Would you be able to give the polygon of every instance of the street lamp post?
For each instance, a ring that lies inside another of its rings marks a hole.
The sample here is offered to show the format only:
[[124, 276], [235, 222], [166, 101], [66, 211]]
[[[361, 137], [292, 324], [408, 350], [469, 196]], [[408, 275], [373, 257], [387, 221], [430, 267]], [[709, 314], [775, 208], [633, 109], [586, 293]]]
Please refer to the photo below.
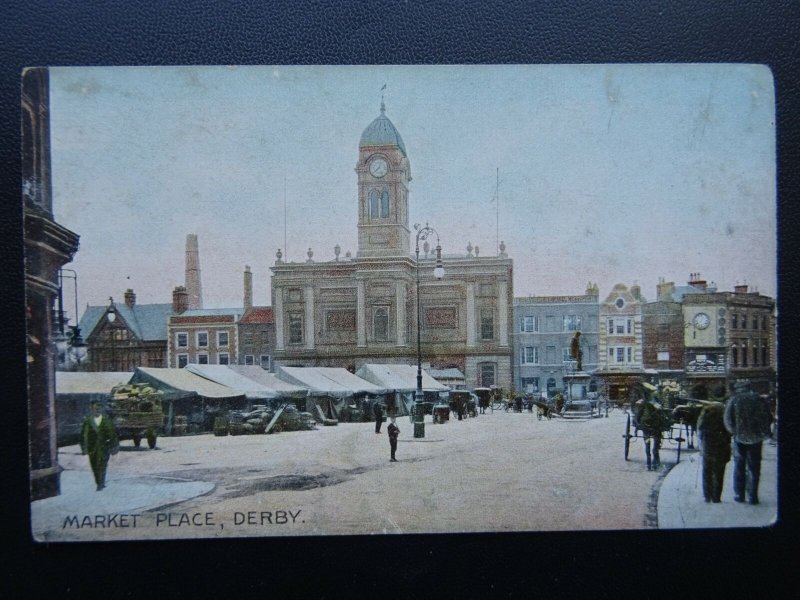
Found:
[[[78, 305], [77, 274], [76, 270], [61, 268], [59, 272], [59, 287], [58, 302], [59, 332], [56, 338], [56, 345], [60, 360], [63, 356], [63, 364], [69, 368], [74, 367], [78, 369], [88, 353], [88, 348], [81, 335], [78, 323]], [[63, 306], [63, 278], [73, 279], [74, 283], [75, 309], [75, 325], [70, 326], [71, 335], [68, 339], [65, 334], [65, 326]]]
[[419, 262], [420, 240], [425, 241], [431, 234], [435, 234], [437, 239], [435, 267], [433, 273], [436, 279], [442, 279], [444, 275], [444, 270], [441, 257], [441, 248], [438, 233], [427, 224], [423, 227], [416, 223], [413, 228], [417, 231], [416, 238], [416, 293], [417, 315], [417, 375], [414, 411], [414, 438], [425, 438], [422, 381], [421, 354], [421, 335], [420, 282]]

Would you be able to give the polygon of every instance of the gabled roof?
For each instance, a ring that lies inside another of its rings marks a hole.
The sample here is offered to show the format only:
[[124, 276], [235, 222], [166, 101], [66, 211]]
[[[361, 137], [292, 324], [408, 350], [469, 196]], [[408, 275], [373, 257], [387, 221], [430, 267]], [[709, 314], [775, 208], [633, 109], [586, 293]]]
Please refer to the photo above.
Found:
[[[364, 364], [357, 370], [356, 375], [374, 384], [389, 390], [404, 392], [408, 392], [416, 390], [417, 367], [411, 365], [401, 364]], [[422, 391], [448, 391], [448, 387], [438, 382], [423, 369], [422, 374]]]
[[[167, 320], [173, 313], [172, 304], [136, 304], [132, 307], [122, 303], [114, 305], [117, 315], [127, 326], [136, 338], [142, 341], [158, 341], [167, 339]], [[109, 306], [88, 306], [80, 319], [79, 325], [82, 335], [86, 340], [94, 332], [106, 314]]]
[[274, 316], [272, 307], [252, 307], [244, 313], [239, 322], [243, 324], [274, 324]]

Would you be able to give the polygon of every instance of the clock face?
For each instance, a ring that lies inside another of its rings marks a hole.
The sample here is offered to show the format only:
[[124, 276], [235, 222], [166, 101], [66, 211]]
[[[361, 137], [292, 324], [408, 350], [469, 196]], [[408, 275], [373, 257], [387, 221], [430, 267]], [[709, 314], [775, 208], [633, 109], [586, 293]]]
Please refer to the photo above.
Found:
[[710, 317], [705, 313], [699, 313], [695, 315], [693, 322], [696, 328], [700, 329], [704, 329], [708, 327], [710, 323]]
[[377, 158], [370, 163], [369, 171], [374, 177], [381, 178], [386, 174], [388, 170], [388, 166], [385, 160], [381, 158]]

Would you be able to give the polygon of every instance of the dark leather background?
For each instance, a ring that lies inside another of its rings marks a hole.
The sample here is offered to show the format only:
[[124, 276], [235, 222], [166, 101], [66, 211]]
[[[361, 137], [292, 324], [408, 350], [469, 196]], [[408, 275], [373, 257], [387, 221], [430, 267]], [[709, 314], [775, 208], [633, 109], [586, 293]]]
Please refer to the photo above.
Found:
[[[223, 598], [236, 591], [265, 594], [286, 588], [315, 597], [396, 592], [412, 597], [422, 594], [527, 597], [533, 594], [560, 595], [581, 590], [594, 596], [616, 595], [622, 590], [680, 595], [696, 591], [686, 572], [725, 573], [708, 579], [718, 590], [777, 592], [780, 579], [769, 565], [782, 562], [781, 547], [795, 521], [786, 509], [781, 526], [768, 532], [677, 532], [514, 534], [136, 543], [73, 545], [32, 545], [28, 528], [27, 454], [19, 155], [19, 72], [25, 66], [73, 65], [466, 63], [739, 62], [768, 64], [773, 70], [777, 91], [779, 210], [780, 347], [782, 415], [781, 464], [794, 466], [794, 476], [782, 471], [781, 494], [787, 508], [796, 492], [797, 444], [790, 439], [797, 424], [795, 330], [797, 322], [797, 261], [794, 255], [798, 217], [798, 56], [800, 52], [800, 5], [797, 1], [653, 1], [487, 2], [375, 1], [367, 2], [307, 1], [289, 2], [188, 0], [87, 2], [55, 0], [0, 1], [0, 228], [0, 277], [2, 372], [2, 515], [4, 548], [14, 560], [1, 562], [0, 589], [27, 590], [30, 598], [44, 591], [79, 597], [99, 580], [121, 597], [163, 598], [212, 592]], [[737, 568], [743, 555], [758, 555], [762, 576], [737, 577]]]

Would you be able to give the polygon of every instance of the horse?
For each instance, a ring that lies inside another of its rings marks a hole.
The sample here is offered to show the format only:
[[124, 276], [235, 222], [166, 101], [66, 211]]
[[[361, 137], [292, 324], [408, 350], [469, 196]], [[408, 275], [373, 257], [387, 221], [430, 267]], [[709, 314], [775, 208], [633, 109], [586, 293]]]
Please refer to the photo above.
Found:
[[672, 410], [673, 422], [684, 425], [687, 436], [687, 448], [694, 449], [694, 437], [698, 420], [701, 412], [708, 402], [706, 401], [690, 401], [685, 404], [678, 405]]

